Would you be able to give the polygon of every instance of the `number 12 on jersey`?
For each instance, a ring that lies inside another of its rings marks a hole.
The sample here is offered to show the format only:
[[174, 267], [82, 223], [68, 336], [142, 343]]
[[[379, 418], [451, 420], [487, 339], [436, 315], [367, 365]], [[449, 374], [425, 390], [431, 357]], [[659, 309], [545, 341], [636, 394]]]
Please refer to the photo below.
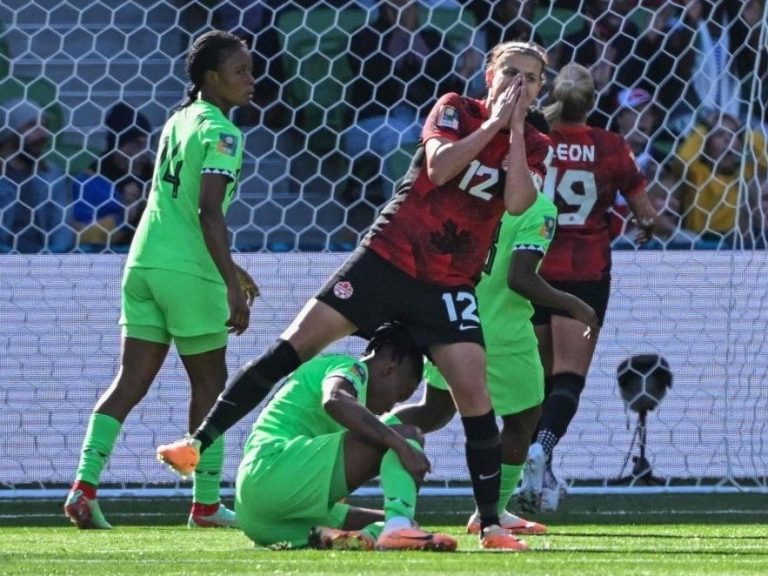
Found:
[[464, 330], [478, 328], [480, 323], [480, 319], [477, 313], [477, 305], [475, 296], [469, 292], [461, 291], [456, 293], [447, 292], [443, 293], [442, 297], [447, 311], [449, 320], [454, 323], [460, 320], [459, 329]]

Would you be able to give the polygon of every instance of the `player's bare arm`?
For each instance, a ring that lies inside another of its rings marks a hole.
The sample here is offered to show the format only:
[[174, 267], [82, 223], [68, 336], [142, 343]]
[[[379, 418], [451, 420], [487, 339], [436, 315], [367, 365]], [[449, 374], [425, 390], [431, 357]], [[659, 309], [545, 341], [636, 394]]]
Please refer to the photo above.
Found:
[[496, 134], [501, 127], [493, 127], [484, 123], [479, 128], [461, 140], [455, 141], [445, 138], [434, 137], [426, 141], [425, 148], [428, 174], [431, 181], [438, 186], [442, 185], [449, 181], [464, 170], [477, 156]]
[[431, 181], [438, 185], [442, 185], [458, 174], [470, 164], [499, 131], [508, 126], [516, 100], [519, 96], [520, 88], [520, 81], [511, 83], [491, 101], [489, 118], [484, 121], [479, 128], [461, 140], [455, 141], [445, 138], [433, 138], [427, 141], [425, 146], [428, 174]]
[[638, 231], [635, 240], [638, 244], [643, 244], [652, 239], [658, 216], [647, 193], [644, 191], [627, 197], [627, 203], [633, 214], [638, 224]]
[[[531, 68], [520, 71], [511, 65], [502, 71], [506, 74], [515, 74], [509, 88], [513, 89], [510, 95], [511, 111], [509, 118], [509, 128], [510, 132], [509, 143], [508, 163], [506, 174], [504, 199], [507, 211], [513, 215], [520, 215], [535, 202], [538, 191], [531, 177], [528, 167], [525, 140], [525, 122], [528, 109], [538, 92], [540, 85], [536, 74]], [[524, 59], [523, 63], [529, 68], [534, 66]]]
[[230, 253], [226, 222], [221, 208], [228, 182], [226, 176], [214, 174], [203, 174], [202, 179], [199, 207], [199, 217], [203, 236], [208, 250], [227, 287], [227, 297], [230, 315], [226, 323], [230, 331], [238, 335], [242, 334], [248, 327], [250, 319], [250, 310], [244, 293], [241, 288], [239, 274]]
[[599, 332], [600, 327], [599, 320], [594, 310], [587, 304], [577, 297], [553, 287], [537, 273], [538, 266], [543, 256], [540, 252], [531, 250], [517, 250], [513, 255], [508, 274], [508, 286], [534, 304], [559, 309], [567, 310], [574, 318], [587, 326], [590, 334]]
[[354, 388], [350, 382], [340, 377], [330, 377], [323, 384], [323, 408], [335, 420], [350, 431], [359, 435], [378, 445], [394, 450], [398, 455], [403, 465], [418, 483], [431, 468], [429, 461], [423, 453], [413, 448], [402, 435], [393, 428], [383, 423], [367, 408], [360, 403]]

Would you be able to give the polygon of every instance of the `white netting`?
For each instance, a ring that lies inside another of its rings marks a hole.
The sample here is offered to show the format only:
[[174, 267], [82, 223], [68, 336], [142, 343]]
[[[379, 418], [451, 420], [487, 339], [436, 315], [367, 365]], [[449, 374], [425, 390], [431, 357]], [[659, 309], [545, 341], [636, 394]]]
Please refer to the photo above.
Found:
[[[692, 483], [726, 482], [765, 487], [768, 466], [764, 359], [766, 210], [768, 157], [765, 146], [768, 9], [762, 0], [744, 2], [510, 1], [227, 1], [137, 0], [125, 2], [4, 0], [0, 12], [0, 252], [0, 314], [0, 485], [62, 485], [71, 481], [86, 421], [94, 401], [112, 378], [118, 347], [117, 313], [121, 256], [66, 252], [125, 252], [140, 209], [147, 157], [168, 114], [184, 93], [183, 56], [192, 38], [213, 25], [240, 33], [253, 48], [257, 86], [253, 106], [233, 114], [246, 136], [246, 153], [240, 195], [228, 214], [234, 249], [255, 254], [239, 256], [265, 288], [248, 336], [233, 340], [229, 361], [231, 369], [263, 350], [344, 255], [330, 253], [352, 247], [407, 166], [424, 115], [439, 94], [452, 89], [479, 97], [483, 91], [482, 57], [500, 39], [532, 36], [549, 49], [551, 76], [561, 64], [575, 60], [591, 68], [601, 93], [591, 121], [625, 133], [650, 181], [652, 197], [664, 219], [656, 249], [636, 251], [626, 235], [617, 236], [613, 297], [581, 409], [558, 453], [557, 471], [567, 479], [607, 481], [619, 474], [633, 438], [616, 385], [615, 366], [632, 354], [649, 351], [666, 357], [675, 375], [674, 387], [649, 419], [649, 452], [658, 474]], [[183, 431], [188, 387], [179, 363], [169, 360], [149, 398], [131, 415], [104, 480], [108, 483], [151, 484], [170, 480], [152, 460], [151, 446]], [[454, 424], [431, 440], [437, 480], [465, 479], [461, 430]], [[389, 5], [402, 5], [404, 20], [419, 33], [372, 32], [365, 25], [387, 15]], [[245, 426], [231, 434], [227, 475], [232, 479]], [[115, 188], [97, 177], [122, 166]], [[358, 352], [358, 342], [338, 345]]]

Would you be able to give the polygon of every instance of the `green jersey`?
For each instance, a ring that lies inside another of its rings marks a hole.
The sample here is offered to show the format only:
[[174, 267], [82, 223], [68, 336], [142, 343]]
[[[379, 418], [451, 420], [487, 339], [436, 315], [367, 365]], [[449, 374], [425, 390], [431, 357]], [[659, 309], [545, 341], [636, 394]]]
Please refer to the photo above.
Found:
[[530, 321], [533, 311], [532, 303], [507, 287], [508, 271], [515, 251], [532, 250], [545, 254], [554, 235], [557, 214], [557, 210], [553, 202], [540, 193], [535, 203], [522, 214], [515, 216], [505, 213], [497, 229], [495, 241], [491, 249], [480, 281], [476, 289], [478, 304], [487, 354], [507, 354], [511, 351], [524, 350], [537, 346], [537, 341]]
[[225, 214], [232, 199], [242, 164], [243, 140], [240, 130], [226, 118], [219, 108], [203, 100], [198, 100], [192, 104], [175, 112], [163, 127], [159, 153], [147, 206], [138, 225], [128, 256], [126, 267], [158, 268], [188, 273], [224, 284], [223, 280], [206, 246], [199, 220], [199, 205], [202, 177], [205, 173], [221, 174], [230, 179], [221, 208]]
[[300, 436], [313, 437], [344, 431], [344, 427], [328, 415], [322, 405], [324, 381], [332, 377], [340, 377], [350, 382], [355, 388], [359, 402], [365, 406], [367, 396], [368, 374], [367, 364], [349, 355], [323, 355], [312, 359], [305, 363], [287, 378], [286, 382], [260, 414], [245, 447], [246, 455], [250, 449], [278, 440], [289, 440]]

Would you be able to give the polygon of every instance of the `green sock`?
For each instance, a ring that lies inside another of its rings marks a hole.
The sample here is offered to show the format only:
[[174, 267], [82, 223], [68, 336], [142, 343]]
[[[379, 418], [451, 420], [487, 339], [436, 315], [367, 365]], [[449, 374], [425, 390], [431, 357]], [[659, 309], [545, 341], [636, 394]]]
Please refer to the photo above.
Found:
[[512, 494], [517, 486], [525, 464], [514, 465], [502, 464], [501, 469], [501, 480], [500, 495], [498, 511], [500, 515], [505, 511]]
[[121, 422], [110, 416], [96, 412], [92, 412], [83, 442], [79, 464], [76, 474], [76, 480], [86, 482], [98, 487], [101, 474], [112, 452], [122, 426]]
[[220, 502], [220, 486], [224, 455], [224, 437], [220, 436], [202, 453], [199, 463], [194, 473], [193, 496], [193, 502], [203, 504], [214, 504]]
[[378, 539], [383, 530], [384, 526], [384, 522], [374, 522], [364, 527], [361, 532], [369, 536], [374, 541]]
[[[411, 475], [403, 466], [396, 452], [389, 450], [383, 456], [380, 468], [380, 477], [385, 500], [384, 505], [385, 519], [388, 520], [393, 517], [406, 517], [413, 520], [415, 513], [415, 508], [417, 492], [417, 487], [414, 479]], [[420, 445], [412, 440], [408, 440], [409, 444], [421, 451]]]

